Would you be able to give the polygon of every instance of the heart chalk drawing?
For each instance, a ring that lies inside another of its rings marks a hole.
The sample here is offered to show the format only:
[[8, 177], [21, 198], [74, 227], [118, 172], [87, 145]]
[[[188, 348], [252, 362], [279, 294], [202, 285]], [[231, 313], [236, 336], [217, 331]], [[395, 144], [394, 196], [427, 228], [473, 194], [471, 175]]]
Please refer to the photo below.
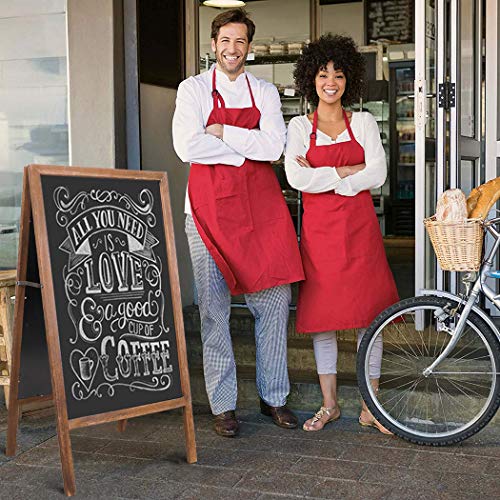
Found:
[[73, 371], [78, 379], [87, 390], [90, 391], [99, 365], [99, 357], [98, 352], [94, 347], [90, 347], [84, 353], [78, 349], [72, 350], [70, 357], [70, 364]]

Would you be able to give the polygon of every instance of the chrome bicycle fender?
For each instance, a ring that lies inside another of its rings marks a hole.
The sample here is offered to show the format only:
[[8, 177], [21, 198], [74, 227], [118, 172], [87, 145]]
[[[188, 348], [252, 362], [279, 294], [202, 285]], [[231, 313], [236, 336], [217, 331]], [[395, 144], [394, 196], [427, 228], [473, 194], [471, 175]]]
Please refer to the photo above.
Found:
[[[447, 298], [451, 299], [464, 305], [465, 300], [451, 293], [443, 291], [427, 289], [421, 289], [419, 294], [426, 296], [435, 296]], [[500, 331], [487, 314], [481, 309], [476, 305], [472, 306], [472, 311], [473, 311], [484, 320], [500, 340]]]

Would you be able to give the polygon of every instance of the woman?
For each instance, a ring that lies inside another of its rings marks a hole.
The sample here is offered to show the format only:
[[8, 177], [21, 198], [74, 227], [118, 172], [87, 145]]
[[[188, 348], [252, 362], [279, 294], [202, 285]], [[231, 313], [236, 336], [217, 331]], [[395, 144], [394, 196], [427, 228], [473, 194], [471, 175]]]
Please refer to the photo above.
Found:
[[[377, 124], [372, 115], [366, 112], [347, 112], [343, 108], [359, 101], [364, 78], [364, 60], [350, 37], [326, 35], [308, 45], [296, 65], [294, 76], [298, 90], [318, 108], [310, 115], [293, 118], [289, 124], [285, 163], [287, 178], [293, 187], [303, 192], [304, 211], [301, 250], [306, 279], [301, 283], [297, 307], [297, 331], [312, 334], [317, 367], [323, 398], [323, 405], [315, 415], [304, 423], [304, 430], [315, 431], [322, 429], [324, 425], [340, 417], [336, 391], [337, 330], [358, 328], [358, 345], [366, 328], [380, 312], [398, 300], [397, 290], [386, 257], [381, 234], [369, 190], [384, 185], [387, 173], [386, 160]], [[370, 362], [370, 376], [374, 390], [378, 389], [382, 352], [381, 342]], [[385, 433], [390, 432], [377, 422], [363, 403], [359, 423], [365, 426], [372, 426]]]

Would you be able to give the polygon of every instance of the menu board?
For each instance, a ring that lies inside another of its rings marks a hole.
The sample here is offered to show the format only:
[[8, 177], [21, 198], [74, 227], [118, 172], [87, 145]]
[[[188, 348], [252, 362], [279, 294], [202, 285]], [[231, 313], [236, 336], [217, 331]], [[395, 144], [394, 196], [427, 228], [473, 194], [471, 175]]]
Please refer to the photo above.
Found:
[[414, 0], [365, 0], [365, 12], [366, 42], [369, 44], [371, 40], [386, 39], [408, 43], [414, 43]]

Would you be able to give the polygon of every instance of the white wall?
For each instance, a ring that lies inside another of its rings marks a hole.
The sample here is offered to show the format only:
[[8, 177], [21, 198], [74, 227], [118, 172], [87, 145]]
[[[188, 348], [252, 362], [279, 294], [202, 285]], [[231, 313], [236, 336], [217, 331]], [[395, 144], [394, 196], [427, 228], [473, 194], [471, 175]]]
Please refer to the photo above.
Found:
[[70, 150], [71, 165], [86, 166], [115, 167], [114, 69], [113, 58], [113, 0], [68, 0], [67, 8], [68, 30], [69, 102]]
[[187, 241], [184, 231], [184, 205], [185, 193], [189, 171], [188, 165], [181, 162], [173, 149], [171, 121], [175, 107], [176, 90], [145, 84], [140, 84], [141, 120], [142, 162], [143, 170], [162, 171], [167, 172], [172, 209], [182, 298], [183, 305], [191, 304], [193, 300], [193, 279]]

